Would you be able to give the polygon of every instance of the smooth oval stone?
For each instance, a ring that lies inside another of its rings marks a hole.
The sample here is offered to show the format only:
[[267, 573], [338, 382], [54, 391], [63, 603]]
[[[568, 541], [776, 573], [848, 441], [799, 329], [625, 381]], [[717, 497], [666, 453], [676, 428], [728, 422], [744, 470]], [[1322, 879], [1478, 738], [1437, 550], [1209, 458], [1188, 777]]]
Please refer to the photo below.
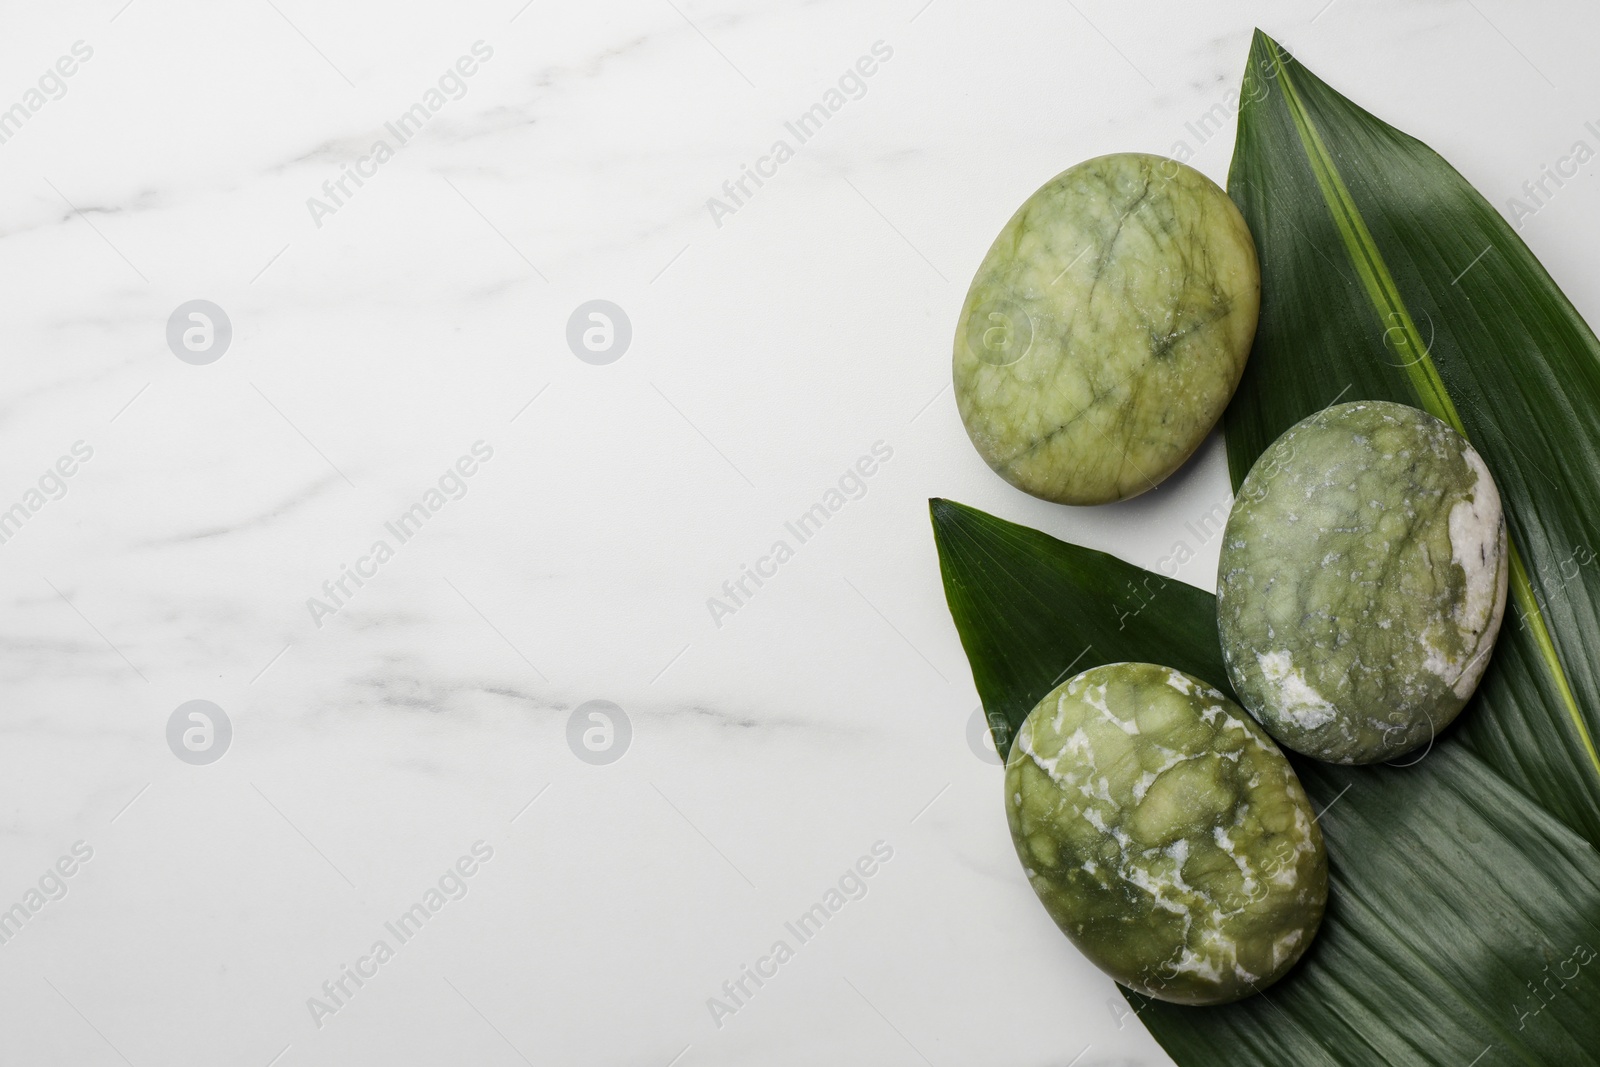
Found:
[[1258, 318], [1260, 278], [1254, 244], [1243, 217], [1225, 193], [1202, 174], [1169, 158], [1130, 153], [1093, 158], [1058, 175], [1029, 198], [1001, 231], [973, 279], [957, 328], [954, 350], [954, 392], [967, 433], [987, 463], [1011, 484], [1037, 497], [1068, 504], [1104, 504], [1140, 494], [1170, 475], [1195, 451], [1219, 417], [1240, 380]]
[[1307, 949], [1320, 923], [1327, 896], [1326, 851], [1307, 797], [1282, 752], [1240, 708], [1206, 683], [1176, 670], [1150, 664], [1120, 663], [1089, 669], [1056, 688], [1033, 709], [1019, 731], [1006, 767], [1006, 807], [1015, 847], [1035, 891], [1056, 923], [1089, 959], [1121, 984], [1146, 995], [1183, 1004], [1217, 1004], [1249, 996], [1281, 977]]
[[1482, 677], [1502, 621], [1508, 582], [1507, 538], [1499, 493], [1482, 459], [1452, 427], [1417, 409], [1385, 401], [1336, 405], [1293, 426], [1258, 460], [1242, 484], [1225, 531], [1219, 569], [1218, 616], [1225, 662], [1238, 697], [1274, 737], [1290, 749], [1339, 764], [1388, 760], [1431, 742], [1459, 713]]

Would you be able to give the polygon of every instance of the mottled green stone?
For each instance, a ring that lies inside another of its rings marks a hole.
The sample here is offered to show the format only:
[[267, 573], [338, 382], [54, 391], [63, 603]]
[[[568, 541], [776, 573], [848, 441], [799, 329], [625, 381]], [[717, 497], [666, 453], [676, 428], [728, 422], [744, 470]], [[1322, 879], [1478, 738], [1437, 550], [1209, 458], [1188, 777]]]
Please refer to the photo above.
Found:
[[1254, 243], [1243, 218], [1224, 192], [1199, 172], [1170, 159], [1140, 153], [1093, 158], [1058, 175], [1029, 198], [1001, 231], [974, 277], [956, 331], [953, 372], [957, 404], [969, 436], [987, 463], [1011, 484], [1036, 496], [1066, 504], [1104, 504], [1140, 494], [1170, 475], [1193, 453], [1220, 416], [1239, 381], [1256, 328], [1260, 282]]
[[1089, 959], [1123, 985], [1146, 995], [1183, 1004], [1217, 1004], [1252, 995], [1281, 977], [1303, 953], [1318, 930], [1328, 893], [1324, 844], [1305, 793], [1282, 752], [1240, 708], [1207, 684], [1178, 671], [1150, 664], [1120, 663], [1089, 669], [1056, 688], [1033, 709], [1019, 731], [1006, 768], [1006, 808], [1014, 842], [1031, 884], [1055, 922]]
[[1460, 435], [1437, 418], [1413, 408], [1384, 401], [1336, 405], [1291, 427], [1256, 463], [1240, 488], [1226, 528], [1219, 567], [1219, 629], [1229, 676], [1242, 702], [1282, 745], [1338, 764], [1386, 761], [1428, 744], [1462, 710], [1486, 668], [1504, 612], [1508, 577], [1507, 540], [1499, 493], [1482, 459]]

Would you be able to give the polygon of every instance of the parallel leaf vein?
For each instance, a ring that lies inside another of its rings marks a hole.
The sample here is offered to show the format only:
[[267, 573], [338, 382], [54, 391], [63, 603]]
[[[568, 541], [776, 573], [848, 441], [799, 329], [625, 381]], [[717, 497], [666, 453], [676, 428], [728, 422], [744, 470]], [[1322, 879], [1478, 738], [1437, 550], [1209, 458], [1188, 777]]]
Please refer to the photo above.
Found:
[[[1278, 45], [1269, 45], [1282, 95], [1323, 198], [1382, 326], [1388, 332], [1398, 331], [1409, 351], [1417, 355], [1404, 367], [1425, 409], [1467, 437], [1459, 414], [1378, 247], [1294, 83]], [[1510, 591], [1524, 620], [1530, 628], [1542, 660], [1552, 678], [1594, 772], [1600, 777], [1600, 753], [1585, 721], [1534, 592], [1526, 566], [1514, 544], [1510, 546]]]

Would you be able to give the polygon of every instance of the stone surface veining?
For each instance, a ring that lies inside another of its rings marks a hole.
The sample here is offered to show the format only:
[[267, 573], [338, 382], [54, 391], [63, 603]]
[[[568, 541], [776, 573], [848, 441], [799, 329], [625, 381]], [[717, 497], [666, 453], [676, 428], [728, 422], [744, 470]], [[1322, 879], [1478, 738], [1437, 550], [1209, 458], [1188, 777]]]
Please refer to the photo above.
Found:
[[1099, 504], [1138, 495], [1170, 475], [1193, 453], [1219, 417], [1239, 381], [1255, 331], [1259, 307], [1259, 272], [1253, 240], [1240, 213], [1222, 190], [1200, 173], [1173, 160], [1139, 153], [1093, 158], [1057, 176], [1030, 197], [1002, 230], [976, 273], [960, 317], [954, 348], [954, 391], [968, 435], [989, 465], [1015, 486], [1041, 498], [1069, 504]]
[[1426, 412], [1385, 401], [1334, 406], [1293, 426], [1259, 459], [1241, 486], [1223, 539], [1218, 582], [1219, 629], [1230, 679], [1244, 704], [1280, 742], [1297, 751], [1341, 764], [1385, 761], [1427, 744], [1457, 716], [1483, 675], [1502, 620], [1508, 581], [1507, 538], [1498, 490], [1481, 458], [1458, 433]]
[[1031, 884], [1053, 919], [1088, 958], [1122, 984], [1149, 996], [1184, 1004], [1222, 1004], [1258, 992], [1284, 974], [1308, 947], [1321, 920], [1327, 896], [1326, 854], [1308, 799], [1285, 757], [1254, 721], [1222, 694], [1193, 676], [1152, 664], [1123, 663], [1091, 668], [1058, 687], [1033, 709], [1019, 731], [1006, 767], [1006, 807], [1013, 840]]

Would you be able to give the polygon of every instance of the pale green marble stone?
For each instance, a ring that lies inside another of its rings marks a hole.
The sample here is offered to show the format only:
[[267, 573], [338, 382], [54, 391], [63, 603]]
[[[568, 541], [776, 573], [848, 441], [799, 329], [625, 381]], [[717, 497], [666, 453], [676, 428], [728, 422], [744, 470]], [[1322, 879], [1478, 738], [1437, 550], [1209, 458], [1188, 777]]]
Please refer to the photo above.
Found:
[[1218, 419], [1241, 377], [1258, 319], [1260, 279], [1253, 240], [1240, 213], [1224, 192], [1202, 174], [1173, 160], [1132, 153], [1093, 158], [1055, 177], [1026, 201], [998, 236], [973, 279], [956, 331], [953, 372], [958, 408], [971, 440], [989, 465], [1014, 486], [1042, 498], [1066, 504], [1100, 504], [1138, 495], [1167, 477], [1192, 454]]
[[1335, 763], [1387, 761], [1427, 744], [1458, 715], [1483, 675], [1503, 617], [1508, 577], [1507, 538], [1499, 494], [1481, 458], [1455, 430], [1423, 411], [1385, 401], [1334, 406], [1293, 426], [1260, 458], [1242, 484], [1226, 529], [1219, 568], [1218, 615], [1225, 663], [1239, 698], [1275, 738], [1291, 749]]
[[1326, 852], [1308, 799], [1283, 753], [1248, 715], [1212, 687], [1184, 673], [1151, 664], [1119, 663], [1086, 670], [1051, 692], [1026, 717], [1011, 751], [1006, 772], [1006, 808], [1014, 842], [1031, 884], [1053, 919], [1088, 958], [1120, 983], [1143, 994], [1183, 1004], [1224, 1004], [1265, 988], [1284, 974], [1311, 944], [1328, 898]]

